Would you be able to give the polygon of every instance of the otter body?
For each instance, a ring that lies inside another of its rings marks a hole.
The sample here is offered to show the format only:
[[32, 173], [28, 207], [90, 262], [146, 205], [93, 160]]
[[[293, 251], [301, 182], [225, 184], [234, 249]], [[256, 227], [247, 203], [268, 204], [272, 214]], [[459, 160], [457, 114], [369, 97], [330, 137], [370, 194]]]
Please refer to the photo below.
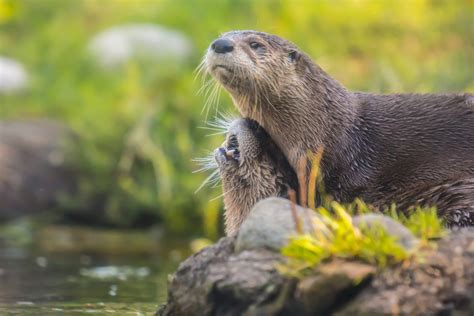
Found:
[[[347, 203], [357, 197], [380, 207], [396, 202], [403, 210], [413, 205], [438, 205], [440, 214], [444, 216], [454, 210], [442, 208], [443, 200], [449, 199], [465, 201], [457, 205], [467, 213], [474, 212], [474, 105], [469, 95], [377, 95], [357, 93], [353, 95], [356, 113], [352, 126], [345, 131], [344, 136], [327, 148], [322, 164], [327, 191], [337, 199]], [[462, 224], [467, 222], [466, 216], [462, 216]], [[456, 190], [450, 189], [452, 185]]]
[[[439, 213], [452, 225], [474, 225], [474, 96], [470, 94], [405, 94], [379, 95], [351, 92], [327, 74], [293, 44], [277, 36], [253, 31], [227, 32], [210, 46], [205, 60], [208, 71], [218, 80], [231, 95], [241, 114], [256, 121], [264, 128], [286, 157], [293, 170], [300, 172], [302, 160], [308, 167], [311, 157], [307, 154], [323, 149], [324, 153], [321, 166], [326, 191], [339, 201], [348, 202], [358, 197], [380, 208], [394, 202], [406, 210], [415, 205], [437, 205]], [[306, 167], [299, 179], [308, 179]]]

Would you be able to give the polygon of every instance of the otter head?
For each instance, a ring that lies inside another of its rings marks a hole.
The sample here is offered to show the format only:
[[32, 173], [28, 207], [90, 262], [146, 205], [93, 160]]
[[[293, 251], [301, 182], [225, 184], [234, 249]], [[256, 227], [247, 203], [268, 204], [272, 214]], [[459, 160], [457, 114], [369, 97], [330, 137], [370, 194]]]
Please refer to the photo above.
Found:
[[230, 125], [226, 139], [221, 148], [216, 149], [214, 155], [218, 166], [223, 188], [226, 234], [231, 235], [235, 234], [242, 223], [247, 217], [252, 207], [260, 200], [268, 197], [277, 196], [287, 197], [290, 189], [297, 190], [297, 178], [284, 156], [268, 135], [265, 130], [254, 121], [249, 119], [237, 119]]
[[254, 111], [256, 107], [261, 107], [265, 104], [277, 105], [282, 94], [294, 94], [295, 89], [300, 89], [308, 85], [304, 82], [305, 74], [313, 62], [306, 56], [293, 44], [286, 40], [274, 35], [253, 31], [233, 31], [224, 34], [210, 45], [205, 58], [206, 70], [229, 91], [242, 114], [248, 116]]
[[257, 121], [269, 134], [283, 152], [293, 168], [297, 170], [301, 161], [306, 160], [309, 152], [315, 153], [322, 148], [328, 149], [342, 138], [346, 129], [350, 128], [354, 113], [351, 94], [341, 85], [328, 75], [305, 54], [290, 42], [277, 36], [255, 31], [233, 31], [224, 34], [210, 45], [204, 61], [207, 70], [231, 95], [235, 105], [243, 115]]

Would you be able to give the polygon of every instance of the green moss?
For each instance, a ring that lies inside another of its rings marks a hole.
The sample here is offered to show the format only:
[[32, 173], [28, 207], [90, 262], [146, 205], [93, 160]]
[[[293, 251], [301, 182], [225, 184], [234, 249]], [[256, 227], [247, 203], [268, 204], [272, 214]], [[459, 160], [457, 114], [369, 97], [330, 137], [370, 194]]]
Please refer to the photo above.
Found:
[[[293, 237], [287, 246], [282, 249], [281, 253], [289, 259], [288, 264], [279, 267], [282, 272], [299, 275], [307, 269], [313, 268], [324, 261], [335, 258], [360, 260], [375, 265], [380, 268], [403, 261], [414, 255], [417, 249], [409, 251], [398, 242], [396, 237], [392, 236], [381, 225], [373, 225], [369, 227], [356, 227], [352, 222], [353, 213], [368, 212], [371, 208], [359, 200], [351, 204], [343, 205], [333, 201], [326, 206], [315, 209], [320, 218], [314, 220], [314, 231], [310, 234], [300, 234]], [[398, 215], [394, 207], [390, 213], [394, 219], [402, 223], [421, 240], [420, 246], [426, 246], [432, 238], [443, 236], [444, 230], [441, 219], [437, 216], [435, 208], [423, 208], [419, 207], [408, 216]]]
[[396, 207], [392, 206], [390, 213], [390, 216], [397, 220], [407, 227], [413, 234], [419, 238], [424, 241], [428, 241], [433, 239], [437, 239], [443, 237], [446, 233], [443, 223], [442, 219], [438, 216], [437, 212], [436, 207], [428, 207], [424, 208], [420, 207], [415, 208], [415, 210], [411, 212], [409, 216], [400, 213], [396, 211]]

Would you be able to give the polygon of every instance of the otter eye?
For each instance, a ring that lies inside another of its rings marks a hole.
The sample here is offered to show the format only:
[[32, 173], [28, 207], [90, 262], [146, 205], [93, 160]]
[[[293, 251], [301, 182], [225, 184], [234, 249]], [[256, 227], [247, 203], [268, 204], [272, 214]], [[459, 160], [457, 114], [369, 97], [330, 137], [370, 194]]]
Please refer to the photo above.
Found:
[[235, 149], [237, 148], [239, 144], [238, 143], [237, 136], [235, 135], [230, 135], [229, 140], [228, 138], [228, 142], [227, 144], [229, 148]]
[[262, 47], [262, 44], [261, 44], [257, 42], [252, 42], [248, 44], [250, 45], [249, 46], [253, 49], [254, 49], [254, 50], [259, 48]]
[[299, 55], [297, 51], [291, 51], [288, 55], [290, 62], [293, 62], [299, 58]]

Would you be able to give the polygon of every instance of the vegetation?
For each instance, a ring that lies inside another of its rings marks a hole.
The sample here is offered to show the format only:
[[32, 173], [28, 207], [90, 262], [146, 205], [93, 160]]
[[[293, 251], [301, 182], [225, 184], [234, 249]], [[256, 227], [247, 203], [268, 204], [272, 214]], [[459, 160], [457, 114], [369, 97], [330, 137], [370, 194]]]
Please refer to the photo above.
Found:
[[[197, 167], [191, 159], [205, 155], [223, 141], [220, 137], [206, 137], [207, 131], [198, 128], [206, 124], [202, 109], [206, 96], [196, 94], [201, 84], [194, 80], [194, 72], [208, 44], [222, 32], [233, 29], [256, 29], [278, 34], [293, 41], [309, 54], [325, 69], [350, 89], [378, 92], [423, 92], [474, 91], [474, 80], [472, 76], [473, 46], [472, 1], [430, 1], [426, 0], [398, 1], [341, 0], [337, 1], [245, 0], [234, 1], [174, 0], [83, 0], [79, 1], [49, 0], [0, 0], [0, 54], [14, 58], [25, 64], [30, 74], [30, 88], [22, 94], [0, 96], [0, 118], [9, 119], [46, 117], [60, 120], [72, 128], [80, 139], [74, 163], [80, 171], [80, 187], [77, 195], [64, 201], [64, 209], [89, 221], [118, 226], [144, 225], [160, 220], [170, 229], [177, 232], [196, 233], [212, 238], [218, 236], [220, 201], [211, 199], [220, 193], [219, 188], [193, 193], [207, 175], [191, 173]], [[181, 31], [191, 39], [195, 47], [193, 56], [179, 65], [163, 64], [152, 67], [145, 62], [133, 61], [118, 70], [106, 71], [97, 66], [87, 52], [87, 44], [94, 34], [112, 26], [126, 23], [155, 23]], [[333, 231], [335, 240], [351, 239], [354, 244], [365, 238], [349, 226], [345, 213], [339, 212], [338, 218], [329, 219], [326, 225], [332, 229], [336, 224], [351, 233], [340, 235], [340, 228]], [[220, 110], [232, 111], [230, 99], [223, 93], [219, 106]], [[362, 245], [362, 249], [384, 245]], [[390, 239], [378, 232], [384, 241]]]
[[435, 207], [426, 207], [428, 208], [417, 207], [409, 216], [396, 212], [395, 206], [392, 206], [392, 209], [390, 213], [391, 216], [406, 226], [412, 233], [423, 241], [427, 242], [427, 241], [440, 238], [444, 236], [446, 232], [443, 225], [442, 220], [438, 217], [437, 212]]
[[287, 246], [282, 249], [282, 254], [290, 259], [287, 265], [280, 266], [280, 270], [285, 273], [290, 273], [294, 275], [299, 275], [325, 261], [334, 258], [360, 260], [382, 268], [388, 265], [398, 263], [411, 257], [421, 247], [430, 245], [430, 240], [443, 236], [445, 232], [441, 220], [437, 215], [435, 208], [418, 208], [409, 216], [400, 215], [392, 208], [392, 217], [406, 226], [420, 241], [419, 246], [409, 251], [399, 243], [396, 237], [389, 234], [383, 226], [379, 225], [355, 226], [351, 220], [356, 210], [365, 214], [369, 208], [366, 204], [359, 200], [352, 204], [345, 206], [333, 201], [327, 207], [320, 207], [315, 210], [319, 216], [313, 222], [314, 230], [311, 234], [299, 234], [292, 238]]

